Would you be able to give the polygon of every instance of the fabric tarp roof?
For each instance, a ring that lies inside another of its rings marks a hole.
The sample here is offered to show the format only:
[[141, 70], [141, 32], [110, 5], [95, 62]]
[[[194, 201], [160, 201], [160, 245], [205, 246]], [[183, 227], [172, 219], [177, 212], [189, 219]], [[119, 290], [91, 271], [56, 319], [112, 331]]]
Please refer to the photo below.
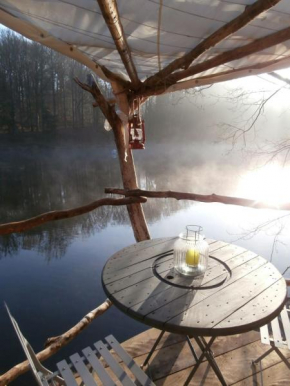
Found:
[[[182, 56], [215, 31], [242, 13], [247, 5], [253, 4], [254, 0], [162, 0], [118, 0], [117, 5], [125, 36], [140, 80], [144, 80], [159, 71], [159, 64], [163, 68], [175, 59]], [[114, 73], [122, 74], [129, 79], [112, 37], [96, 0], [0, 0], [0, 22], [29, 38], [59, 51], [68, 56], [72, 57], [86, 65], [105, 80], [106, 76], [98, 65], [103, 65]], [[201, 78], [200, 85], [252, 74], [272, 71], [290, 66], [290, 41], [288, 40], [240, 59], [230, 61], [193, 76], [196, 80]], [[223, 52], [239, 47], [288, 27], [290, 23], [290, 0], [282, 0], [278, 4], [261, 14], [245, 26], [199, 56], [192, 64], [201, 63]], [[188, 80], [173, 86], [170, 90], [191, 87], [195, 83]]]

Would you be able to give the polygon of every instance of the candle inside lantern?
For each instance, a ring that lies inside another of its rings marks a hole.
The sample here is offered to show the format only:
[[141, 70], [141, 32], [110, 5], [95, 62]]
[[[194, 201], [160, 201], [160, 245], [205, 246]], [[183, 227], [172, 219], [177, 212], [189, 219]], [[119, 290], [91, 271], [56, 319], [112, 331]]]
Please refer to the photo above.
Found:
[[188, 249], [186, 253], [186, 258], [185, 260], [187, 265], [192, 266], [198, 266], [199, 262], [199, 259], [200, 255], [198, 250], [192, 249]]

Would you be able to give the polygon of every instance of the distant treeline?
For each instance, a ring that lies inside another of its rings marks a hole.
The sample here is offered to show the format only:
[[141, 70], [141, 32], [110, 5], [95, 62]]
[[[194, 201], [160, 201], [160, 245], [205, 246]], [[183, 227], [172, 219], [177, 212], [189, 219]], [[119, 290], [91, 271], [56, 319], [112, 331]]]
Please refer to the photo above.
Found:
[[[82, 90], [73, 80], [76, 76], [85, 83], [90, 70], [79, 63], [35, 42], [29, 40], [7, 29], [1, 29], [0, 34], [0, 133], [8, 133], [12, 134], [28, 132], [32, 133], [55, 132], [60, 133], [76, 131], [85, 128], [103, 128], [104, 118], [99, 108], [94, 108], [91, 104], [95, 101], [88, 92]], [[208, 103], [209, 94], [194, 89], [193, 93], [185, 92], [169, 94], [155, 98], [150, 98], [142, 108], [144, 114], [147, 140], [162, 142], [170, 140], [189, 142], [187, 140], [194, 140], [198, 133], [204, 132], [204, 116], [203, 109]], [[98, 83], [105, 95], [112, 97], [109, 84], [102, 82]], [[108, 141], [108, 134], [104, 129], [98, 130], [98, 141]]]
[[0, 31], [0, 132], [12, 133], [21, 132], [36, 132], [51, 131], [68, 127], [77, 129], [83, 127], [91, 127], [104, 121], [99, 109], [93, 108], [91, 95], [85, 92], [74, 82], [73, 78], [78, 77], [84, 81], [89, 71], [86, 67], [50, 49], [5, 29]]

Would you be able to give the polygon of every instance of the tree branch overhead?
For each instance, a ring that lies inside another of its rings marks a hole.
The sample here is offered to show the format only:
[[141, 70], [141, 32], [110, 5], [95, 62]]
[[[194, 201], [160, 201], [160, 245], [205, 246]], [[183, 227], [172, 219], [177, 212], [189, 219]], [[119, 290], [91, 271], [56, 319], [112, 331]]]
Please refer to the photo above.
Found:
[[109, 29], [117, 49], [119, 53], [125, 67], [134, 87], [137, 87], [140, 83], [135, 65], [132, 58], [130, 49], [127, 42], [122, 25], [120, 19], [118, 10], [116, 0], [97, 0], [105, 21]]
[[245, 7], [245, 9], [243, 13], [222, 27], [206, 38], [189, 52], [182, 57], [175, 60], [163, 69], [154, 75], [148, 78], [144, 83], [147, 86], [152, 86], [164, 81], [165, 78], [175, 71], [182, 68], [186, 70], [194, 60], [198, 58], [202, 54], [223, 40], [249, 23], [262, 13], [279, 3], [282, 0], [271, 0], [267, 1], [263, 0], [259, 0], [251, 5]]

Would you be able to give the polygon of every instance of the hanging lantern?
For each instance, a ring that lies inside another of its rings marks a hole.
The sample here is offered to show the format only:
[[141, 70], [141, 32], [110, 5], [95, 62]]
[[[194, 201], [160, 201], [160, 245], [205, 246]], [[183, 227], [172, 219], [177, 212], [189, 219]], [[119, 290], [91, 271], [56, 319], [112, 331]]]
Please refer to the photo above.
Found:
[[129, 138], [129, 148], [132, 149], [145, 149], [145, 129], [144, 120], [141, 120], [140, 113], [140, 108], [139, 99], [138, 101], [137, 110], [136, 114], [135, 111], [133, 115], [129, 120], [128, 122]]

